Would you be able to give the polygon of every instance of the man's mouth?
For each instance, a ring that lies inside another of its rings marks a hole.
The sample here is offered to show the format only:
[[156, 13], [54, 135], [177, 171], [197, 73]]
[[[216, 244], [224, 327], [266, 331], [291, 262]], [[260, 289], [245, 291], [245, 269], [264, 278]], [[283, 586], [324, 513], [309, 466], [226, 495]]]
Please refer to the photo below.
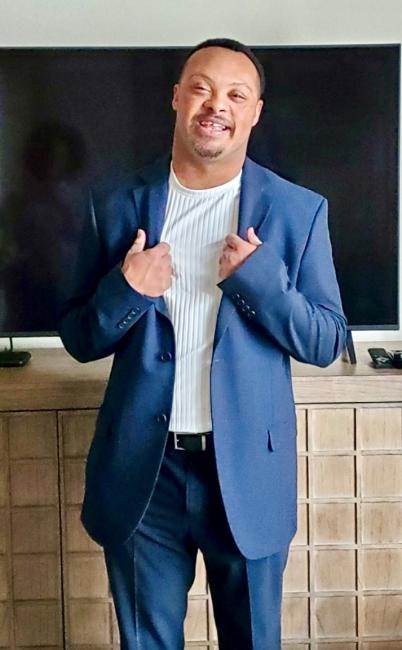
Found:
[[216, 120], [210, 119], [199, 119], [198, 124], [202, 131], [207, 134], [220, 134], [225, 132], [230, 131], [230, 126], [226, 124]]

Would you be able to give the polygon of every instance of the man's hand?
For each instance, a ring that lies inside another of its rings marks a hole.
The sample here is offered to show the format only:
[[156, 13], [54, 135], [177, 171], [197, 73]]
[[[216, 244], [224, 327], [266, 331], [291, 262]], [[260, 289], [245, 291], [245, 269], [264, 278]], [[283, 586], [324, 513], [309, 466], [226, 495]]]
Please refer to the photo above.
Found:
[[225, 279], [235, 271], [244, 261], [249, 255], [253, 253], [262, 242], [256, 235], [253, 228], [249, 227], [247, 230], [248, 241], [244, 240], [236, 234], [232, 233], [225, 238], [225, 244], [220, 258], [219, 259], [219, 276], [221, 279]]
[[144, 250], [146, 239], [146, 234], [144, 230], [138, 229], [135, 241], [127, 253], [122, 266], [122, 271], [127, 281], [137, 292], [150, 297], [157, 297], [161, 295], [171, 286], [172, 276], [172, 268], [170, 252], [170, 247], [166, 242], [161, 242], [152, 248]]

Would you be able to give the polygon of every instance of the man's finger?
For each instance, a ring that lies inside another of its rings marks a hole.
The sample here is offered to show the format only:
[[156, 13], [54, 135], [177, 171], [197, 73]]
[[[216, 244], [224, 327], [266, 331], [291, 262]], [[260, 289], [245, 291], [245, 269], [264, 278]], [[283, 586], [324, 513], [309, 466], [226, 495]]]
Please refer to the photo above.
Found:
[[242, 240], [241, 239], [238, 235], [234, 233], [230, 233], [225, 239], [226, 245], [233, 249], [237, 249], [237, 248], [239, 244]]
[[256, 235], [253, 227], [249, 227], [247, 231], [247, 234], [249, 243], [253, 244], [254, 245], [258, 246], [263, 243], [262, 242]]
[[164, 242], [159, 242], [152, 250], [156, 252], [158, 255], [162, 257], [167, 255], [170, 254], [170, 246], [168, 243]]
[[130, 253], [135, 254], [143, 251], [145, 246], [146, 238], [146, 234], [144, 230], [142, 229], [138, 229], [135, 240], [131, 247], [129, 251]]

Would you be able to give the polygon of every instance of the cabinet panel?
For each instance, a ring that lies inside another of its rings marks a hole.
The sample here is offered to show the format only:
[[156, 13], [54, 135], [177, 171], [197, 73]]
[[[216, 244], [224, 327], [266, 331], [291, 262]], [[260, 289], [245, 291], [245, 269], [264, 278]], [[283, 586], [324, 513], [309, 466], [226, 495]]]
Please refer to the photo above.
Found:
[[308, 552], [294, 548], [289, 554], [286, 571], [284, 577], [284, 583], [283, 587], [285, 592], [308, 592]]
[[354, 411], [350, 408], [338, 409], [324, 408], [322, 409], [313, 409], [310, 411], [309, 430], [310, 450], [317, 451], [354, 450]]
[[309, 602], [307, 597], [284, 597], [282, 611], [282, 634], [285, 639], [300, 638], [305, 638], [309, 636]]
[[346, 544], [351, 544], [355, 543], [356, 520], [356, 511], [354, 503], [316, 503], [313, 507], [313, 517], [314, 539], [316, 544], [323, 545]]
[[366, 544], [376, 544], [401, 543], [402, 519], [402, 502], [389, 503], [384, 502], [380, 503], [362, 503], [362, 541]]
[[402, 591], [402, 546], [401, 548], [385, 549], [366, 549], [361, 551], [361, 558], [362, 574], [361, 579], [363, 589], [372, 590], [398, 590]]
[[312, 473], [312, 482], [313, 496], [318, 498], [337, 497], [351, 497], [355, 496], [355, 469], [353, 456], [320, 456], [312, 459], [313, 470]]
[[379, 596], [369, 595], [363, 598], [363, 621], [364, 633], [368, 636], [389, 636], [400, 635], [402, 627], [402, 595], [383, 595]]
[[356, 589], [356, 552], [353, 550], [334, 550], [319, 550], [315, 552], [314, 557], [315, 566], [314, 577], [314, 586], [316, 591], [348, 591]]
[[9, 647], [10, 645], [11, 633], [12, 617], [11, 615], [12, 611], [11, 604], [7, 603], [0, 602], [0, 647]]
[[362, 450], [375, 450], [379, 449], [402, 450], [402, 409], [397, 407], [389, 408], [382, 408], [371, 406], [357, 409], [356, 413], [357, 429]]
[[362, 460], [362, 497], [402, 497], [402, 455], [383, 455], [374, 455], [364, 456]]
[[318, 597], [315, 602], [314, 613], [314, 626], [316, 638], [331, 637], [342, 637], [353, 638], [356, 634], [356, 599], [352, 597], [338, 596], [330, 596], [328, 597]]

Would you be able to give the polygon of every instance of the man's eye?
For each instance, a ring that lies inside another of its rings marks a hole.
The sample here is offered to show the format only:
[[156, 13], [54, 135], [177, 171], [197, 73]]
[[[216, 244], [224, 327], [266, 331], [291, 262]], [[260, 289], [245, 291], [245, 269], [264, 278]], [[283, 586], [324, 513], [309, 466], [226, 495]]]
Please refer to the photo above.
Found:
[[230, 96], [236, 100], [244, 101], [246, 98], [245, 96], [240, 93], [232, 93], [232, 95]]

